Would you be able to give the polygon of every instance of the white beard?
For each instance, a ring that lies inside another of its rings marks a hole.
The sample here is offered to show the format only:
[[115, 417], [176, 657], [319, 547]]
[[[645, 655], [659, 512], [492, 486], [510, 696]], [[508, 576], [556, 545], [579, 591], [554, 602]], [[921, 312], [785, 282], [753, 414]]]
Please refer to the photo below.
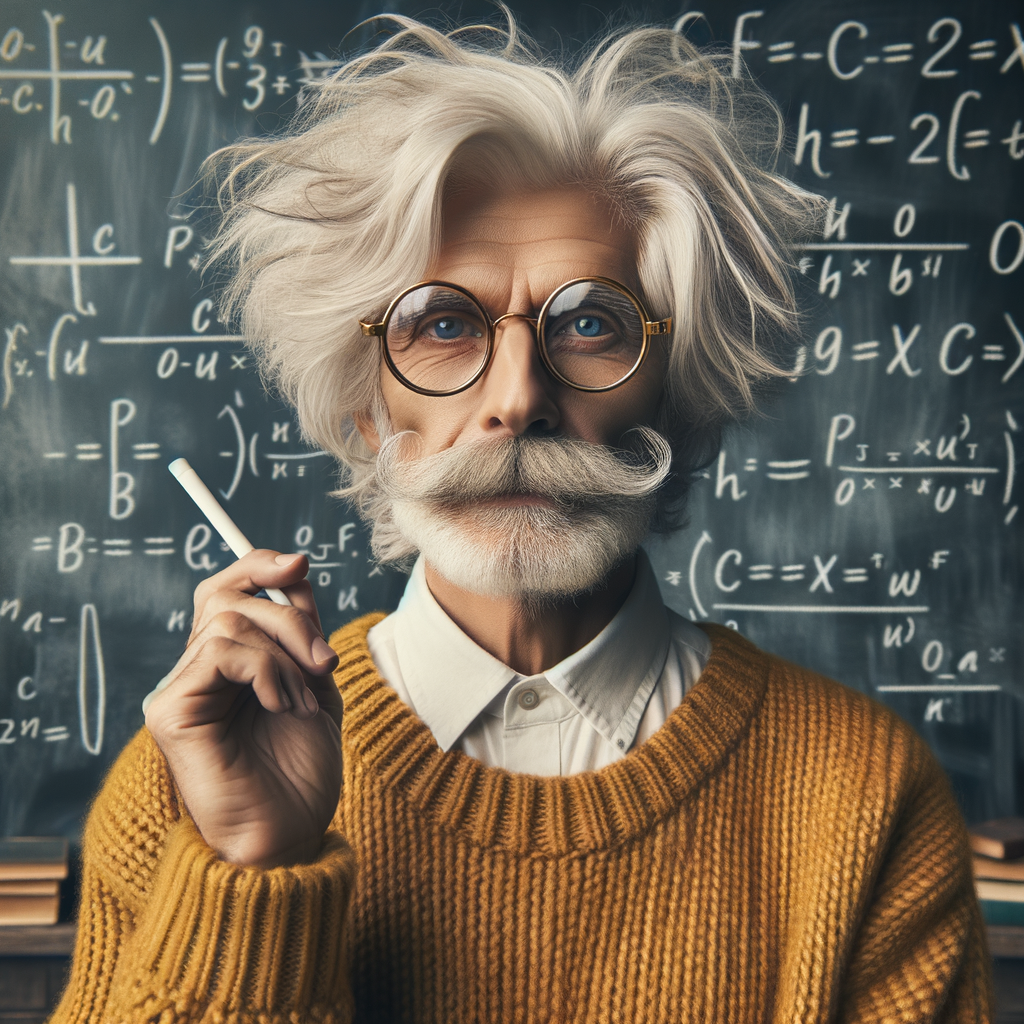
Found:
[[461, 512], [432, 508], [420, 502], [396, 501], [392, 507], [393, 523], [406, 541], [417, 549], [436, 572], [458, 588], [488, 597], [516, 597], [534, 601], [552, 600], [586, 592], [598, 586], [618, 564], [634, 552], [647, 533], [655, 506], [652, 499], [600, 513], [592, 511], [575, 514], [538, 506], [478, 509]]
[[[513, 438], [500, 441], [472, 442], [418, 460], [402, 450], [416, 435], [394, 434], [378, 452], [374, 493], [363, 509], [374, 525], [372, 544], [378, 557], [388, 562], [420, 552], [437, 573], [463, 590], [492, 597], [516, 597], [540, 603], [590, 591], [636, 549], [648, 531], [657, 507], [657, 491], [670, 471], [672, 455], [668, 442], [649, 428], [637, 428], [640, 451], [617, 450], [569, 438]], [[552, 504], [499, 504], [505, 495], [543, 494]]]

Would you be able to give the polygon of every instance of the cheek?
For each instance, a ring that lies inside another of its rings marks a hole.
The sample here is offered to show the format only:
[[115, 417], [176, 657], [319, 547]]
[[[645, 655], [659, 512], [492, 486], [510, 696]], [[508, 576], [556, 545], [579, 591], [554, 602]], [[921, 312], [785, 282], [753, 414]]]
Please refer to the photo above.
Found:
[[603, 436], [604, 443], [617, 443], [624, 432], [637, 425], [653, 425], [661, 405], [668, 362], [663, 351], [651, 353], [635, 376], [622, 386], [605, 393], [593, 395], [579, 395], [579, 409]]
[[381, 384], [384, 399], [394, 432], [413, 431], [421, 437], [429, 451], [436, 451], [447, 445], [460, 431], [468, 415], [459, 395], [441, 398], [422, 396], [410, 390], [397, 381], [387, 368], [383, 366]]
[[601, 394], [570, 396], [563, 404], [563, 427], [569, 434], [597, 444], [618, 445], [626, 431], [637, 425], [652, 425], [655, 419], [661, 392], [660, 385], [642, 387], [640, 381], [630, 382], [619, 389]]

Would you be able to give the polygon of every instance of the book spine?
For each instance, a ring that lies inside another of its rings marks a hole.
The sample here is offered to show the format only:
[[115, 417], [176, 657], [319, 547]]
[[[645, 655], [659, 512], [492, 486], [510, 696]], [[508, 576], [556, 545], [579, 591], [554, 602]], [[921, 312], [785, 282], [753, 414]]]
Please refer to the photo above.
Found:
[[1024, 926], [1024, 903], [980, 899], [980, 904], [983, 917], [986, 923], [992, 925], [1007, 925]]

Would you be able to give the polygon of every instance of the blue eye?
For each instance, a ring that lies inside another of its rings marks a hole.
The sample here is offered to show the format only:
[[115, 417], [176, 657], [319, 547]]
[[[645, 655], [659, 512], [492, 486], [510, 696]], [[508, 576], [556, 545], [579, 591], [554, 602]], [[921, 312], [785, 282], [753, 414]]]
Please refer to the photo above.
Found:
[[575, 331], [580, 335], [586, 337], [596, 337], [602, 334], [603, 330], [603, 324], [600, 318], [592, 316], [585, 316], [576, 318], [573, 325]]
[[463, 333], [464, 325], [462, 319], [451, 317], [445, 317], [434, 322], [434, 331], [438, 338], [449, 340], [459, 337]]

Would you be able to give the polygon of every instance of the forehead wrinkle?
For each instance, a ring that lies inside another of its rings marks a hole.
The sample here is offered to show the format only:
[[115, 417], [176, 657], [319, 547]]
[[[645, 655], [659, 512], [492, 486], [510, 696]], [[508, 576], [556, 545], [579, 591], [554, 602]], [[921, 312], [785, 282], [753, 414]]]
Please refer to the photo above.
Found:
[[524, 312], [527, 300], [537, 309], [556, 288], [570, 280], [590, 276], [610, 277], [635, 288], [635, 236], [602, 204], [596, 203], [591, 196], [569, 187], [525, 196], [500, 195], [457, 204], [446, 209], [438, 251], [429, 268], [431, 278], [447, 280], [478, 293], [478, 298], [498, 316], [513, 305]]

